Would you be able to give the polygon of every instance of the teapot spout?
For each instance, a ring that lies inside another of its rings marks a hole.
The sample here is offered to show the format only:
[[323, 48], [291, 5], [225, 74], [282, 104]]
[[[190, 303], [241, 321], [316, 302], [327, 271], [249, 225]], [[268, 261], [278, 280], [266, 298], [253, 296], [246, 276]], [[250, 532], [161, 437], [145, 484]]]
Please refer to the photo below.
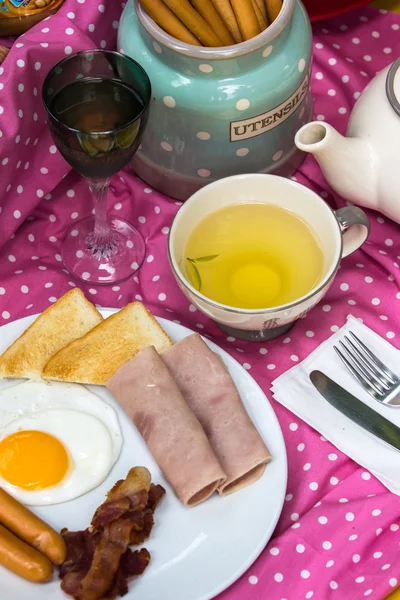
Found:
[[295, 139], [296, 146], [303, 151], [313, 154], [320, 165], [326, 179], [332, 188], [345, 199], [360, 205], [373, 208], [376, 206], [376, 192], [377, 188], [374, 164], [371, 149], [367, 141], [353, 137], [346, 138], [340, 134], [329, 124], [319, 121], [314, 121], [303, 126], [297, 133]]

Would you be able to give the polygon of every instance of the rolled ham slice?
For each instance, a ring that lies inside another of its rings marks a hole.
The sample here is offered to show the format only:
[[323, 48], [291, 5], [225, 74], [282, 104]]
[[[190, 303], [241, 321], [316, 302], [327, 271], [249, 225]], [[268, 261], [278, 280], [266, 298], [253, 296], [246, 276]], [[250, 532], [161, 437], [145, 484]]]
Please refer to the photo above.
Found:
[[218, 490], [221, 495], [230, 494], [256, 481], [263, 473], [267, 464], [271, 459], [271, 454], [247, 413], [236, 387], [222, 359], [210, 349], [198, 334], [194, 334], [175, 344], [162, 354], [162, 358], [172, 374], [186, 401], [200, 422], [222, 467], [227, 475], [227, 479], [219, 485]]
[[207, 499], [225, 480], [226, 476], [198, 420], [190, 409], [166, 365], [155, 349], [151, 346], [141, 351], [119, 369], [108, 381], [106, 385], [135, 424], [156, 461], [178, 497], [185, 505], [193, 506]]

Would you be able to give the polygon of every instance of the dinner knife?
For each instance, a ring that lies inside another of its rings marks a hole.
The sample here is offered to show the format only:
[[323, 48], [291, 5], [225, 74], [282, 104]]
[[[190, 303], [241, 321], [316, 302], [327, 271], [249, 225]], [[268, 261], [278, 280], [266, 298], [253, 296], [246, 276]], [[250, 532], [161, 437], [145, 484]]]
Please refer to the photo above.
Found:
[[310, 379], [312, 383], [321, 395], [335, 408], [355, 423], [398, 451], [400, 451], [400, 428], [359, 400], [354, 396], [332, 380], [322, 372], [315, 370], [310, 373]]

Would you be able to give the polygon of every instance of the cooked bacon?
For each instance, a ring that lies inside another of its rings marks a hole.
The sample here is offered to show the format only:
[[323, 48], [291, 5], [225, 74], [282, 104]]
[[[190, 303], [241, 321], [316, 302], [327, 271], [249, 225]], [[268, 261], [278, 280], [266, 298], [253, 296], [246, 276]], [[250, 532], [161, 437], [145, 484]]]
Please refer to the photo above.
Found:
[[128, 593], [128, 579], [133, 576], [142, 574], [150, 562], [150, 555], [146, 549], [133, 552], [128, 546], [141, 544], [149, 537], [154, 523], [153, 512], [166, 492], [162, 486], [150, 484], [150, 475], [146, 468], [136, 468], [130, 470], [126, 479], [118, 481], [107, 495], [107, 499], [96, 511], [90, 527], [84, 531], [72, 532], [65, 529], [61, 532], [67, 544], [67, 557], [60, 569], [61, 586], [64, 592], [72, 596], [77, 600], [113, 600]]

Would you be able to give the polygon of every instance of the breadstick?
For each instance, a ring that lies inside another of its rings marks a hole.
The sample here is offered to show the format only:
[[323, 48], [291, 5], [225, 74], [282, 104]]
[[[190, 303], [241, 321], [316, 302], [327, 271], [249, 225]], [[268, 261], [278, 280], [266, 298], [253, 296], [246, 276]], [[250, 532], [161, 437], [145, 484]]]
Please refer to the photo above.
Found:
[[280, 12], [282, 8], [282, 0], [265, 0], [265, 2], [267, 13], [270, 23], [271, 23], [276, 19]]
[[214, 47], [222, 46], [223, 45], [222, 41], [211, 28], [208, 24], [190, 4], [187, 0], [164, 0], [165, 3], [173, 12], [186, 26], [205, 46]]
[[255, 10], [256, 15], [261, 31], [264, 31], [268, 26], [268, 24], [266, 20], [257, 3], [257, 0], [252, 0], [254, 10]]
[[254, 0], [253, 3], [254, 5], [254, 1], [255, 1], [258, 7], [267, 23], [268, 23], [268, 18], [267, 14], [266, 7], [264, 0]]
[[202, 46], [201, 42], [192, 34], [189, 30], [174, 14], [164, 3], [162, 0], [140, 0], [140, 3], [154, 21], [165, 31], [172, 36], [181, 41], [193, 45]]
[[229, 0], [211, 0], [212, 3], [222, 20], [223, 21], [233, 37], [236, 43], [242, 42], [243, 40], [236, 18]]
[[220, 17], [210, 0], [191, 0], [192, 5], [207, 22], [222, 41], [224, 45], [232, 45], [236, 42]]
[[231, 0], [232, 7], [234, 11], [242, 36], [244, 40], [248, 40], [259, 34], [261, 30], [253, 7], [252, 0]]

